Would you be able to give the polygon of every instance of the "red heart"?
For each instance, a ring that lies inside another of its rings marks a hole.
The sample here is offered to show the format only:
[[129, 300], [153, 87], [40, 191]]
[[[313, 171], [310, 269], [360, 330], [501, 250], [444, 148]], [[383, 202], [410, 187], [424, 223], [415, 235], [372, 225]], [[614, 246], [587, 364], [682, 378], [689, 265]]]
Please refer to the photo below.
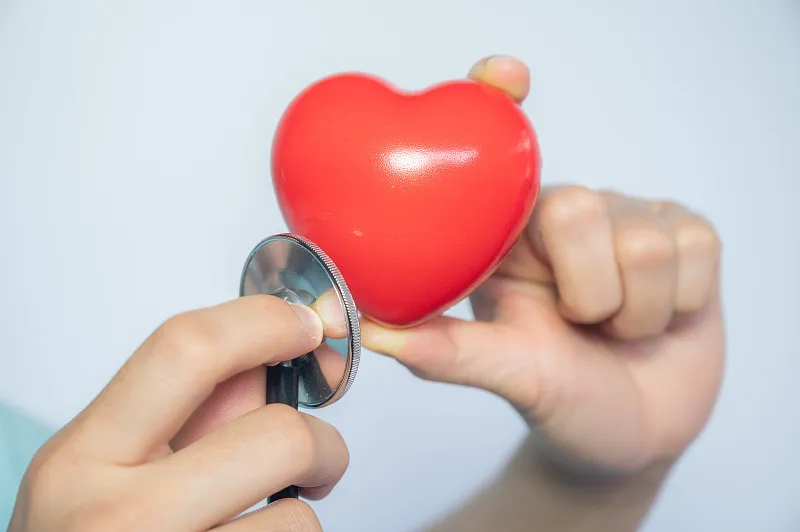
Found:
[[416, 325], [449, 309], [492, 273], [519, 237], [539, 193], [541, 160], [536, 135], [524, 114], [511, 98], [496, 88], [470, 81], [452, 81], [415, 93], [401, 92], [380, 79], [360, 74], [340, 74], [322, 80], [305, 89], [288, 107], [277, 129], [273, 147], [273, 178], [279, 204], [290, 230], [315, 242], [336, 262], [362, 314], [390, 327]]

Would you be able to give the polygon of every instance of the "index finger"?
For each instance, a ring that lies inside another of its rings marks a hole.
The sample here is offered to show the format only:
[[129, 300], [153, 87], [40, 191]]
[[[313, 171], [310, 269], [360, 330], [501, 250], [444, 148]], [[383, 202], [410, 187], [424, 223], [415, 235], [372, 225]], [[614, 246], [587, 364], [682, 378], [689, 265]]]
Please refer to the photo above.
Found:
[[125, 464], [142, 463], [155, 453], [164, 448], [197, 407], [212, 393], [218, 384], [246, 370], [267, 364], [292, 359], [316, 348], [321, 343], [323, 326], [319, 318], [311, 309], [290, 304], [273, 296], [255, 295], [241, 298], [210, 308], [188, 312], [168, 320], [146, 340], [105, 388], [76, 421], [73, 441], [81, 451], [98, 458]]
[[[173, 450], [179, 450], [223, 426], [265, 404], [266, 374], [263, 368], [255, 368], [234, 376], [218, 385], [214, 391], [191, 416], [172, 440], [171, 445]], [[322, 319], [325, 337], [338, 339], [347, 337], [347, 323], [341, 298], [333, 288], [320, 295], [309, 307]], [[344, 374], [345, 360], [324, 343], [315, 350], [315, 361], [319, 363], [323, 375], [331, 388], [335, 389]]]

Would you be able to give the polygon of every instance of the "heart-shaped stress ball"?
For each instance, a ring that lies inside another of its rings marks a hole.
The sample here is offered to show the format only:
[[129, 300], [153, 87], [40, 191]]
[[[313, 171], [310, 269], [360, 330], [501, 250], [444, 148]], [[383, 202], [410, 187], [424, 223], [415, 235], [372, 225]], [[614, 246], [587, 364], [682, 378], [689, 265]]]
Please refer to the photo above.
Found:
[[413, 326], [445, 312], [490, 275], [520, 236], [538, 196], [541, 164], [537, 139], [530, 122], [512, 98], [495, 88], [469, 80], [443, 83], [421, 92], [402, 92], [382, 80], [362, 74], [339, 74], [314, 83], [295, 98], [283, 115], [275, 135], [273, 147], [273, 180], [279, 204], [290, 230], [318, 244], [338, 266], [362, 314], [384, 325], [398, 327]]

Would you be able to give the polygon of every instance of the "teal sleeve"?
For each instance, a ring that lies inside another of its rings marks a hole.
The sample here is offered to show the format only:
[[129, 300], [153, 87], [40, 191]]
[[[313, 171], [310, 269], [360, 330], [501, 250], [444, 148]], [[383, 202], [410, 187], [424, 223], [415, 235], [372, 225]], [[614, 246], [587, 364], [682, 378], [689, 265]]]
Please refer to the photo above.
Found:
[[8, 406], [0, 404], [0, 530], [4, 530], [8, 527], [21, 480], [30, 461], [35, 453], [53, 433], [48, 427], [34, 419]]

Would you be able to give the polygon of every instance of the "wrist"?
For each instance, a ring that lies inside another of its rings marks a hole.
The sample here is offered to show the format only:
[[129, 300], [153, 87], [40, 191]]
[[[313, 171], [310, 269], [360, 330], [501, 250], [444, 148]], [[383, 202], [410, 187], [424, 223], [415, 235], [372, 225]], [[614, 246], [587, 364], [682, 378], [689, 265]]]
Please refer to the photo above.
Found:
[[504, 493], [511, 494], [518, 498], [519, 503], [535, 501], [541, 512], [546, 514], [544, 530], [558, 530], [562, 532], [577, 530], [622, 532], [637, 530], [659, 493], [662, 485], [669, 473], [674, 461], [664, 461], [651, 464], [639, 470], [623, 472], [611, 471], [559, 457], [555, 459], [552, 453], [543, 453], [540, 443], [529, 437], [508, 465], [501, 478]]
[[546, 445], [539, 439], [531, 435], [523, 443], [516, 454], [507, 466], [503, 476], [520, 477], [521, 480], [536, 479], [561, 490], [590, 493], [597, 492], [609, 494], [630, 489], [640, 489], [650, 486], [658, 488], [669, 473], [676, 460], [665, 460], [650, 463], [634, 470], [609, 469], [571, 457]]
[[530, 467], [540, 468], [555, 480], [569, 484], [581, 485], [581, 484], [605, 486], [609, 487], [635, 481], [638, 477], [645, 476], [655, 471], [668, 471], [678, 458], [655, 458], [646, 462], [627, 463], [623, 466], [618, 462], [602, 463], [601, 454], [589, 459], [571, 453], [553, 444], [533, 428], [519, 449], [515, 460]]
[[543, 455], [530, 437], [524, 443], [500, 476], [457, 513], [430, 530], [430, 532], [475, 532], [487, 530], [498, 532], [524, 532], [535, 529], [544, 532], [633, 532], [639, 527], [656, 497], [672, 465], [667, 463], [656, 464], [634, 473], [613, 475], [603, 474], [589, 474], [585, 471], [563, 466]]

